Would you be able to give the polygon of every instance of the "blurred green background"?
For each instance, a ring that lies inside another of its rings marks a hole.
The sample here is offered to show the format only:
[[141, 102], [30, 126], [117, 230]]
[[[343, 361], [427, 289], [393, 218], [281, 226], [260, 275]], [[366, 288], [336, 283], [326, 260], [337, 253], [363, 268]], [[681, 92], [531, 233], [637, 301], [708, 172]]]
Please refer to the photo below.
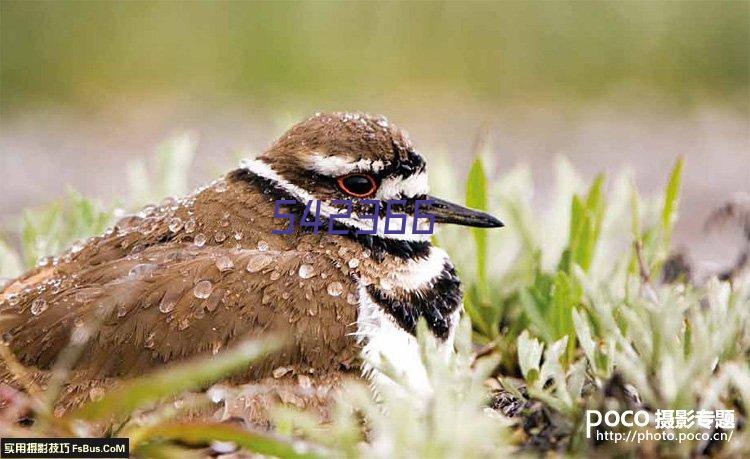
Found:
[[154, 93], [188, 94], [200, 98], [254, 98], [269, 103], [291, 104], [290, 99], [297, 96], [316, 102], [345, 98], [359, 99], [412, 93], [449, 92], [496, 102], [537, 102], [560, 98], [577, 104], [617, 91], [623, 84], [643, 86], [678, 103], [694, 103], [705, 98], [733, 103], [747, 98], [749, 44], [748, 1], [662, 2], [212, 2], [75, 1], [35, 2], [2, 0], [2, 110], [21, 109], [31, 103], [61, 102], [90, 107]]
[[677, 155], [685, 156], [684, 216], [675, 230], [678, 242], [693, 241], [708, 213], [734, 192], [750, 189], [750, 1], [497, 2], [374, 2], [28, 1], [1, 0], [0, 11], [0, 168], [5, 174], [0, 184], [2, 228], [12, 227], [21, 209], [50, 201], [70, 187], [109, 202], [121, 196], [127, 184], [127, 167], [134, 159], [145, 158], [166, 138], [188, 131], [198, 143], [190, 184], [196, 185], [235, 165], [239, 156], [255, 156], [289, 125], [317, 110], [357, 110], [383, 114], [406, 129], [426, 158], [447, 157], [460, 179], [476, 151], [478, 132], [485, 131], [487, 163], [491, 177], [520, 163], [528, 164], [535, 177], [534, 202], [542, 207], [548, 201], [555, 157], [566, 156], [584, 177], [632, 170], [637, 185], [646, 192], [658, 189]]

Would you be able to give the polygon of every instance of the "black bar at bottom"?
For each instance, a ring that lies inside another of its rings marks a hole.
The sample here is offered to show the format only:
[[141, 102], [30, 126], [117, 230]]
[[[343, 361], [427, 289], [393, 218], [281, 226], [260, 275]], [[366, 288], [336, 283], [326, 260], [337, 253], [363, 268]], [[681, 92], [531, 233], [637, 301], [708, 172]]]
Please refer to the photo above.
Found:
[[96, 458], [129, 458], [129, 438], [1, 438], [0, 443], [0, 457], [5, 458], [77, 458], [81, 459]]

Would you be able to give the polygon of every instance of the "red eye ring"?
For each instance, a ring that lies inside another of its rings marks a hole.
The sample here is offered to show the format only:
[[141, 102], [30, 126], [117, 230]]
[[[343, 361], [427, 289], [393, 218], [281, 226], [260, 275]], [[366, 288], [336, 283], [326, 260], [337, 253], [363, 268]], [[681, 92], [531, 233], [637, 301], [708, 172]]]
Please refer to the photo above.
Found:
[[[377, 189], [377, 184], [374, 178], [369, 175], [361, 173], [352, 173], [337, 178], [336, 181], [339, 188], [344, 192], [354, 197], [361, 198], [369, 197], [373, 195]], [[360, 180], [356, 182], [352, 179], [360, 179], [362, 178], [366, 179], [368, 183], [365, 183]]]

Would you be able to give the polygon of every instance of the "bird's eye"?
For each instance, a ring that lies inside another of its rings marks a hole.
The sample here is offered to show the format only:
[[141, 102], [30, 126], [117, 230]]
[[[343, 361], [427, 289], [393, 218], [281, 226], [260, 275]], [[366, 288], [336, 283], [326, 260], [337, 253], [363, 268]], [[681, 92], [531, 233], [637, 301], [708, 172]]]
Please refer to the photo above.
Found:
[[352, 196], [361, 198], [370, 196], [377, 190], [377, 185], [374, 178], [365, 174], [350, 174], [337, 178], [337, 184], [342, 191]]

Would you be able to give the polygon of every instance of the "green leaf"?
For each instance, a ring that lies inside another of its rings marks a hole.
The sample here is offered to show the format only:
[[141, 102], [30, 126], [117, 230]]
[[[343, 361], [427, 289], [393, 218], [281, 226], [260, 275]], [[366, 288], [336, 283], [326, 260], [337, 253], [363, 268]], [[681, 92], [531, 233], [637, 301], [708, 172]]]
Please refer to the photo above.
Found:
[[518, 363], [522, 374], [527, 381], [531, 384], [530, 377], [532, 370], [535, 371], [537, 376], [540, 369], [541, 358], [544, 348], [544, 344], [534, 338], [530, 338], [528, 331], [524, 330], [518, 337], [517, 342]]
[[191, 362], [174, 365], [144, 377], [132, 380], [120, 387], [109, 392], [100, 400], [90, 402], [68, 415], [70, 419], [82, 418], [90, 420], [112, 418], [131, 413], [136, 408], [182, 392], [199, 389], [211, 383], [244, 369], [252, 362], [279, 348], [282, 342], [277, 338], [268, 338], [261, 340], [251, 340], [243, 342], [221, 354], [200, 359]]
[[[487, 211], [487, 181], [481, 158], [477, 157], [472, 164], [467, 178], [466, 203], [468, 207], [483, 211]], [[486, 230], [472, 227], [471, 231], [475, 242], [477, 259], [476, 264], [477, 274], [482, 291], [483, 299], [486, 294], [486, 270], [487, 248], [487, 234]]]
[[680, 156], [675, 163], [670, 174], [664, 193], [664, 197], [661, 215], [661, 220], [662, 242], [664, 249], [668, 250], [671, 240], [672, 229], [676, 218], [683, 166], [683, 160]]
[[604, 203], [602, 193], [604, 175], [600, 175], [594, 180], [584, 200], [578, 196], [573, 196], [571, 203], [571, 212], [568, 247], [563, 253], [559, 264], [559, 268], [569, 273], [574, 263], [579, 265], [584, 271], [588, 271], [594, 258], [597, 244], [599, 240], [604, 213]]
[[198, 445], [208, 444], [213, 441], [225, 441], [232, 442], [244, 449], [257, 454], [281, 458], [318, 458], [323, 456], [312, 451], [311, 445], [294, 440], [287, 440], [266, 434], [248, 431], [232, 425], [215, 423], [194, 423], [164, 423], [133, 431], [130, 438], [131, 446], [138, 453], [141, 448], [148, 451], [150, 441], [161, 440], [174, 440], [184, 443]]

